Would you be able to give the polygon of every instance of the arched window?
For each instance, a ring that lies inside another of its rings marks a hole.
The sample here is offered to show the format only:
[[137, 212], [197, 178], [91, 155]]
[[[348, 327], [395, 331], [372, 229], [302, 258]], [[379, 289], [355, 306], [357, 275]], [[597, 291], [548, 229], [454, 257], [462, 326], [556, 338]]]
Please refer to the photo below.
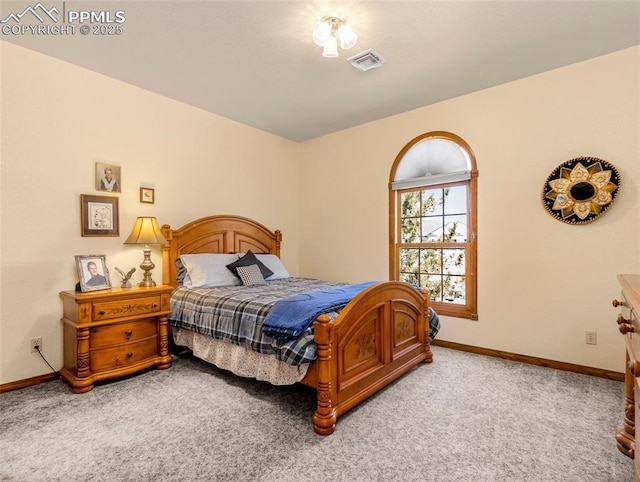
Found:
[[449, 132], [437, 131], [421, 135], [409, 142], [398, 154], [391, 169], [389, 188], [390, 214], [390, 278], [410, 282], [429, 290], [432, 306], [439, 314], [477, 320], [477, 169], [474, 155], [469, 145], [461, 138]]

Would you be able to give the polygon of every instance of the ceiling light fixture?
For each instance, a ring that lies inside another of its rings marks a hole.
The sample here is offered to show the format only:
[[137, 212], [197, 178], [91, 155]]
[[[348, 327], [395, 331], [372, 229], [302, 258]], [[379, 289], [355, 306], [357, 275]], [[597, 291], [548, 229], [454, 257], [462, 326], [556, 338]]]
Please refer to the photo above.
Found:
[[341, 48], [346, 50], [354, 46], [357, 41], [357, 35], [347, 24], [345, 20], [335, 17], [324, 17], [313, 33], [312, 37], [317, 46], [323, 46], [323, 57], [338, 57], [338, 41]]

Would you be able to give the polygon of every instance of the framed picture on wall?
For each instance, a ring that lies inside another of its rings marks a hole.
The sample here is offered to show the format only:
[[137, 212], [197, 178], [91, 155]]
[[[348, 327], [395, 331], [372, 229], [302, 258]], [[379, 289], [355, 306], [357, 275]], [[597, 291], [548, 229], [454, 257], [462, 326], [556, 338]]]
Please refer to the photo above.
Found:
[[140, 190], [140, 202], [143, 203], [148, 203], [153, 204], [155, 201], [155, 190], [152, 188], [141, 187]]
[[106, 255], [76, 255], [75, 258], [80, 287], [82, 292], [98, 290], [111, 288], [109, 273], [106, 264]]
[[120, 166], [113, 164], [101, 162], [96, 162], [95, 166], [96, 170], [95, 175], [95, 187], [97, 191], [114, 192], [121, 192], [121, 170]]
[[119, 219], [118, 198], [107, 196], [81, 195], [81, 234], [83, 237], [98, 236], [119, 236]]

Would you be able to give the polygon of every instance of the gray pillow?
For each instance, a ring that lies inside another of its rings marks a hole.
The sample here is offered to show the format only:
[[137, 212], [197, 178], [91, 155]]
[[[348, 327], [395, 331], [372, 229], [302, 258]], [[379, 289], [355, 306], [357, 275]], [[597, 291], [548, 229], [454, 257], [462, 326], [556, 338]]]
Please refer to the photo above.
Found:
[[251, 265], [247, 266], [237, 266], [237, 272], [244, 286], [251, 286], [255, 285], [266, 284], [266, 282], [263, 277], [259, 268], [257, 265]]

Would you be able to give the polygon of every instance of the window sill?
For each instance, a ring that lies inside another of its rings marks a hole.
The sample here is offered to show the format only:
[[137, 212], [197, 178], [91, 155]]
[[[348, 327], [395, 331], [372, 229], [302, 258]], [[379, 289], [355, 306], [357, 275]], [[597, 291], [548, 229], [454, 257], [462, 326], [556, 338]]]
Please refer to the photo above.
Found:
[[437, 302], [430, 302], [430, 306], [435, 310], [438, 315], [444, 316], [448, 316], [458, 318], [468, 319], [476, 321], [478, 320], [478, 315], [476, 311], [466, 306], [462, 305], [455, 305], [447, 303]]

